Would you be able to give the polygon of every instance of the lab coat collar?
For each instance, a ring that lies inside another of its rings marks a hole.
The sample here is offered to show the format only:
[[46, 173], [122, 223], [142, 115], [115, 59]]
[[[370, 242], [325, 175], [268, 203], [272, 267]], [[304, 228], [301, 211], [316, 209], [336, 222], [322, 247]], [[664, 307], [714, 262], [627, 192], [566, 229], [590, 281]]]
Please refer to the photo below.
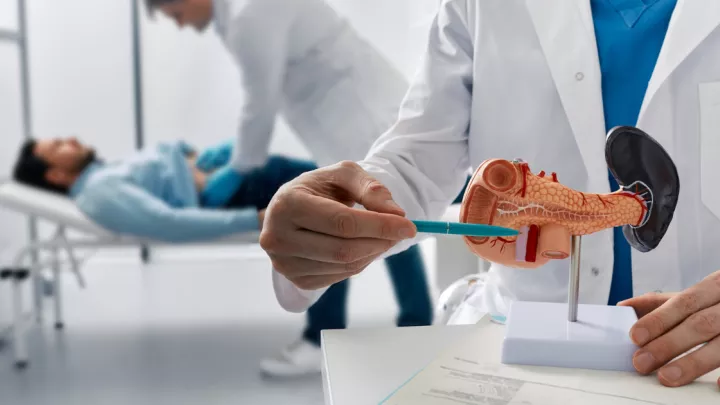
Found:
[[[604, 158], [605, 127], [601, 81], [601, 74], [591, 9], [589, 0], [556, 0], [550, 8], [545, 1], [526, 0], [527, 8], [530, 14], [542, 48], [581, 155], [591, 180], [596, 179], [599, 183], [591, 182], [598, 192], [602, 191], [600, 179], [604, 179], [606, 185], [606, 165]], [[601, 178], [597, 173], [604, 174]]]
[[643, 103], [638, 121], [641, 122], [656, 94], [669, 77], [678, 67], [720, 24], [720, 1], [716, 0], [679, 0], [676, 6], [652, 77]]

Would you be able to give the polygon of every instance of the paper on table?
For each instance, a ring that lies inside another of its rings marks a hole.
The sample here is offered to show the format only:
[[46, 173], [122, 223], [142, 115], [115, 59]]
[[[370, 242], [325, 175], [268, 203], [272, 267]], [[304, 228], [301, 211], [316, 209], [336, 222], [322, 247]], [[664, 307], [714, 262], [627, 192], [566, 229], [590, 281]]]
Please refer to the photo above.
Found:
[[500, 363], [500, 354], [504, 331], [504, 327], [491, 323], [487, 317], [478, 324], [477, 333], [470, 339], [449, 349], [390, 396], [381, 405], [543, 405], [569, 404], [600, 405], [717, 405], [720, 401], [720, 395], [716, 383], [720, 372], [711, 373], [691, 385], [680, 388], [668, 388], [660, 385], [655, 376], [643, 376], [633, 373], [543, 367], [505, 365]]

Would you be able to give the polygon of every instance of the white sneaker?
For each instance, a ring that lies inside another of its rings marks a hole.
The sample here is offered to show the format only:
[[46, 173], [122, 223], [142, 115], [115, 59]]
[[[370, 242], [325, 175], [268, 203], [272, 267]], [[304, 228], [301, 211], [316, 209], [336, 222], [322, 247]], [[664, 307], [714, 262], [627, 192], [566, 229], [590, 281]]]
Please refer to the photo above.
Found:
[[286, 347], [278, 356], [271, 358], [267, 358], [261, 361], [260, 365], [260, 369], [263, 374], [270, 377], [296, 377], [321, 373], [321, 368], [322, 356], [320, 348], [303, 339], [301, 339]]

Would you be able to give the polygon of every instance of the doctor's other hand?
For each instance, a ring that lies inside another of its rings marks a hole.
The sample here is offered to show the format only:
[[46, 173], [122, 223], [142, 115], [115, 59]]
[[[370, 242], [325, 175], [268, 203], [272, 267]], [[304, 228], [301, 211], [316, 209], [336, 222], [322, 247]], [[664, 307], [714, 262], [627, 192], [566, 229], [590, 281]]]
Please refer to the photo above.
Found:
[[220, 144], [204, 149], [199, 155], [195, 164], [198, 169], [204, 172], [210, 172], [227, 164], [229, 161], [233, 151], [234, 143], [231, 141], [227, 141]]
[[[268, 207], [259, 243], [270, 257], [275, 270], [301, 289], [314, 290], [329, 286], [358, 274], [377, 258], [403, 239], [413, 238], [417, 231], [413, 223], [404, 217], [405, 213], [393, 200], [390, 191], [354, 162], [342, 162], [334, 165], [303, 174], [279, 189]], [[356, 203], [363, 205], [367, 210], [352, 208]]]
[[[671, 387], [683, 386], [708, 373], [720, 368], [720, 271], [712, 274], [696, 285], [680, 293], [672, 294], [648, 294], [621, 302], [617, 305], [633, 307], [640, 318], [630, 331], [631, 338], [640, 348], [633, 357], [633, 364], [640, 374], [650, 374], [658, 369], [658, 379], [663, 385]], [[704, 345], [690, 353], [686, 353], [700, 345]]]
[[227, 165], [216, 171], [207, 178], [205, 188], [200, 196], [204, 206], [214, 208], [218, 208], [226, 205], [231, 198], [238, 190], [242, 184], [243, 176], [232, 168], [231, 166]]

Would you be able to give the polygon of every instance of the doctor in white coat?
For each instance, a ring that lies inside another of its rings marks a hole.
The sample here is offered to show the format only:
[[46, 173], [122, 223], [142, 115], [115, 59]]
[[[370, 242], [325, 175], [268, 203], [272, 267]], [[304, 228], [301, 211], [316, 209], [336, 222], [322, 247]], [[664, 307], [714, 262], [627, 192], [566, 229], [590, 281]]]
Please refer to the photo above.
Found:
[[213, 206], [222, 206], [240, 186], [243, 173], [263, 165], [266, 161], [276, 119], [281, 114], [312, 155], [318, 166], [324, 166], [344, 159], [358, 160], [364, 157], [376, 139], [391, 126], [397, 117], [397, 110], [408, 86], [407, 80], [395, 67], [367, 42], [324, 0], [146, 0], [151, 9], [157, 9], [175, 20], [179, 26], [189, 25], [201, 31], [212, 22], [227, 50], [232, 56], [240, 73], [243, 94], [235, 143], [230, 164], [219, 170], [210, 178], [203, 196], [206, 203]]
[[[648, 253], [631, 252], [631, 294], [635, 297], [621, 304], [633, 306], [641, 317], [630, 334], [640, 348], [633, 358], [636, 369], [643, 375], [657, 370], [662, 384], [679, 387], [720, 366], [720, 271], [720, 223], [720, 0], [602, 0], [504, 1], [444, 0], [432, 27], [423, 66], [402, 104], [399, 121], [377, 141], [369, 155], [358, 163], [345, 162], [315, 171], [283, 187], [269, 206], [260, 242], [273, 261], [276, 294], [281, 305], [291, 311], [303, 311], [326, 286], [361, 272], [371, 260], [417, 242], [416, 229], [408, 219], [438, 219], [463, 184], [465, 171], [489, 158], [523, 158], [536, 170], [555, 171], [565, 185], [582, 191], [604, 193], [612, 191], [604, 156], [605, 132], [610, 121], [633, 121], [613, 124], [635, 125], [651, 135], [669, 152], [677, 166], [682, 187], [674, 219], [659, 247]], [[567, 263], [557, 261], [535, 271], [517, 270], [493, 264], [472, 303], [482, 310], [504, 314], [511, 300], [566, 301]], [[612, 229], [583, 238], [580, 302], [590, 304], [608, 304], [618, 258]], [[675, 357], [702, 343], [709, 343], [696, 352], [674, 361]], [[642, 86], [638, 94], [622, 93], [624, 87]], [[367, 210], [356, 209], [352, 203], [362, 204]]]
[[[397, 118], [400, 103], [408, 87], [407, 79], [376, 49], [367, 42], [324, 0], [146, 0], [148, 7], [174, 19], [180, 27], [189, 25], [202, 32], [212, 23], [238, 68], [243, 94], [236, 137], [233, 141], [208, 150], [199, 156], [197, 164], [201, 169], [219, 167], [209, 178], [202, 197], [206, 206], [224, 206], [242, 185], [244, 172], [265, 166], [276, 117], [281, 114], [311, 153], [315, 162], [322, 166], [344, 159], [359, 160], [365, 156], [376, 139], [392, 125]], [[307, 315], [308, 322], [301, 338], [277, 356], [263, 361], [260, 368], [265, 374], [288, 376], [309, 373], [319, 373], [321, 365], [320, 334], [321, 329], [339, 329], [344, 327], [348, 283], [337, 284]], [[432, 322], [432, 305], [420, 250], [416, 248], [387, 259], [388, 269], [393, 282], [399, 307], [398, 326], [428, 325]]]

